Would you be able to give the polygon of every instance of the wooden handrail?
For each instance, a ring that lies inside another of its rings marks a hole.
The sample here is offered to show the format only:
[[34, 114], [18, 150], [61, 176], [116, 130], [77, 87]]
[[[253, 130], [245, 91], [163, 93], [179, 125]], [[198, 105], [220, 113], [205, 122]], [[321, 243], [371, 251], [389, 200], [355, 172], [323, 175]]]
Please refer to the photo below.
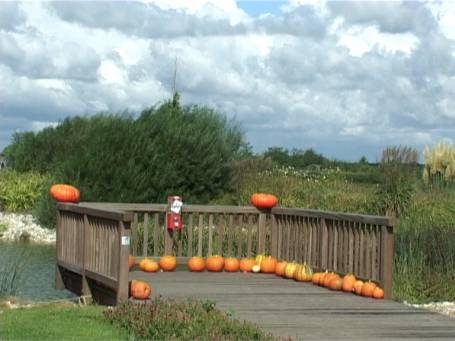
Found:
[[369, 224], [382, 225], [394, 227], [393, 226], [392, 218], [384, 216], [377, 216], [360, 214], [346, 213], [310, 209], [294, 208], [290, 208], [274, 207], [271, 211], [272, 214], [279, 215], [285, 215], [302, 216], [316, 218], [320, 218], [338, 220], [348, 220], [354, 222]]
[[[215, 205], [194, 205], [186, 204], [182, 206], [182, 212], [187, 213], [191, 212], [194, 213], [218, 213], [241, 214], [257, 214], [263, 211], [251, 206]], [[128, 211], [149, 212], [166, 212], [167, 208], [167, 204], [142, 204], [120, 203], [103, 203], [81, 202], [79, 205], [86, 207], [91, 207], [113, 209]]]
[[[257, 214], [263, 212], [269, 212], [273, 214], [302, 216], [331, 219], [346, 220], [363, 223], [389, 226], [393, 227], [393, 221], [391, 217], [348, 213], [310, 209], [296, 208], [291, 208], [275, 207], [270, 210], [260, 210], [253, 206], [214, 205], [197, 205], [185, 204], [182, 208], [182, 212], [187, 213], [216, 213], [239, 214]], [[81, 202], [79, 205], [84, 207], [99, 208], [129, 211], [152, 212], [166, 212], [167, 208], [167, 204], [115, 203], [89, 202]]]
[[85, 204], [63, 203], [59, 202], [61, 203], [57, 203], [57, 208], [62, 211], [67, 211], [82, 214], [86, 214], [90, 216], [95, 217], [127, 222], [131, 222], [133, 219], [133, 215], [131, 212], [127, 212], [110, 208], [93, 205], [93, 206]]

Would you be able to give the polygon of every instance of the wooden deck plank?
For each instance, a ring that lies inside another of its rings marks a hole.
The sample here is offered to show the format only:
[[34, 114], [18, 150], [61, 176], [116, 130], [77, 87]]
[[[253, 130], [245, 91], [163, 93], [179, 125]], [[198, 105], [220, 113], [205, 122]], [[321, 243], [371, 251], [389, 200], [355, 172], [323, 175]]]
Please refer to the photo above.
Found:
[[215, 300], [219, 308], [232, 312], [235, 318], [248, 320], [257, 324], [267, 331], [279, 336], [289, 336], [296, 340], [367, 340], [415, 340], [428, 338], [437, 339], [455, 339], [455, 324], [453, 319], [423, 310], [410, 307], [394, 301], [368, 299], [340, 292], [335, 292], [309, 284], [283, 279], [273, 275], [233, 273], [192, 273], [184, 271], [150, 274], [134, 271], [130, 273], [130, 279], [141, 279], [150, 282], [154, 290], [153, 294], [182, 299], [189, 297]]

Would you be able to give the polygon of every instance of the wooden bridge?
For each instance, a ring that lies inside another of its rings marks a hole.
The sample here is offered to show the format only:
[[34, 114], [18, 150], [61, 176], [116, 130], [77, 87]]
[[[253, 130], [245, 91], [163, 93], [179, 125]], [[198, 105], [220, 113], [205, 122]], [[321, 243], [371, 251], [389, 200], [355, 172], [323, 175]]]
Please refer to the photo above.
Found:
[[158, 258], [164, 254], [176, 255], [179, 264], [183, 264], [193, 255], [206, 256], [214, 254], [239, 257], [254, 256], [259, 253], [266, 253], [288, 261], [308, 262], [315, 270], [328, 270], [343, 274], [350, 272], [360, 278], [373, 280], [384, 288], [386, 298], [392, 297], [393, 227], [388, 217], [382, 217], [302, 209], [278, 208], [259, 210], [253, 207], [184, 205], [183, 210], [186, 226], [182, 231], [171, 233], [166, 229], [167, 204], [86, 203], [74, 204], [59, 203], [57, 220], [57, 258], [56, 287], [69, 289], [79, 295], [90, 296], [97, 302], [113, 305], [128, 298], [129, 280], [140, 278], [151, 282], [156, 294], [180, 298], [190, 297], [214, 299], [221, 308], [233, 311], [236, 317], [259, 323], [263, 328], [278, 335], [309, 339], [316, 338], [331, 339], [401, 338], [405, 339], [427, 337], [446, 338], [455, 336], [455, 326], [448, 318], [410, 308], [390, 300], [378, 301], [338, 292], [332, 292], [312, 285], [282, 279], [272, 275], [232, 273], [197, 273], [183, 272], [148, 274], [136, 271], [128, 273], [128, 254], [135, 254], [137, 262], [143, 257]]
[[[316, 270], [328, 270], [343, 274], [350, 272], [361, 278], [374, 280], [384, 289], [386, 298], [390, 298], [392, 294], [393, 228], [390, 218], [373, 216], [339, 213], [304, 209], [274, 208], [270, 210], [259, 210], [253, 207], [185, 205], [182, 209], [187, 226], [182, 230], [172, 233], [165, 229], [167, 204], [82, 203], [78, 204], [59, 203], [57, 222], [57, 285], [77, 289], [85, 295], [94, 295], [99, 283], [115, 293], [111, 301], [115, 301], [128, 298], [128, 253], [137, 256], [138, 261], [142, 257], [159, 257], [163, 255], [176, 255], [179, 263], [185, 263], [192, 255], [207, 256], [218, 254], [225, 256], [250, 257], [264, 253], [289, 261], [307, 262]], [[108, 292], [104, 292], [98, 299], [108, 299]], [[74, 279], [63, 283], [66, 277]]]

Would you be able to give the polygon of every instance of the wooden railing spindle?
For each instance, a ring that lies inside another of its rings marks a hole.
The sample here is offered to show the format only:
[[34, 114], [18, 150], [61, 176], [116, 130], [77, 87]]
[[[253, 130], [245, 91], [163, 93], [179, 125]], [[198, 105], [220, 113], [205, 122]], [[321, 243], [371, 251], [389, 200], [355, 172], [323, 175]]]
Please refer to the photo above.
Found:
[[148, 255], [148, 236], [149, 218], [149, 213], [145, 212], [147, 213], [144, 213], [144, 220], [143, 225], [144, 223], [143, 240], [143, 249], [142, 253], [143, 257], [147, 257]]

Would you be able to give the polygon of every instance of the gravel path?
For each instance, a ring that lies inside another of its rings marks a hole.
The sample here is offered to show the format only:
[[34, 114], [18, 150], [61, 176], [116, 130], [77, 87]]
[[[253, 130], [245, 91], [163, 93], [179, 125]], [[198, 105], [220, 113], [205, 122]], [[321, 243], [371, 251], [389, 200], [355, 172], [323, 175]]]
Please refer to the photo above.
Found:
[[447, 301], [443, 302], [433, 302], [425, 304], [412, 304], [405, 302], [404, 303], [409, 306], [413, 306], [412, 307], [425, 309], [454, 318], [455, 318], [455, 302], [452, 302]]

